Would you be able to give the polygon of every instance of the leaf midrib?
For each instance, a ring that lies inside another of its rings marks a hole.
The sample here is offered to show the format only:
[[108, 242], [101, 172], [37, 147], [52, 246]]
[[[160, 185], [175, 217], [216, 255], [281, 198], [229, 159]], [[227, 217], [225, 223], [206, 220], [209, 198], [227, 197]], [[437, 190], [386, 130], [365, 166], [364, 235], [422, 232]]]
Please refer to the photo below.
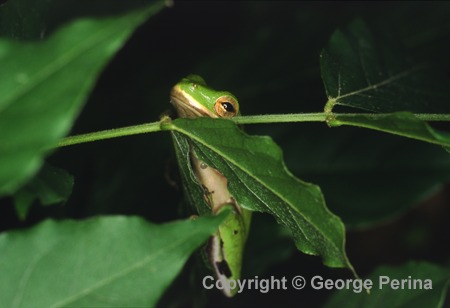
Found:
[[163, 254], [168, 253], [173, 250], [189, 241], [190, 238], [203, 233], [203, 232], [196, 231], [182, 238], [172, 242], [171, 244], [161, 249], [154, 253], [149, 255], [142, 260], [134, 263], [130, 266], [98, 282], [94, 285], [90, 287], [86, 288], [66, 299], [56, 303], [51, 306], [53, 308], [59, 307], [63, 307], [75, 302], [84, 296], [94, 292], [99, 289], [113, 282], [118, 280], [132, 272], [136, 270], [140, 269], [144, 267], [150, 263], [160, 255]]
[[[246, 169], [237, 162], [227, 157], [227, 161], [226, 159], [225, 162], [229, 167], [228, 161], [232, 163], [237, 167], [243, 172], [247, 174], [257, 182], [261, 185], [267, 188], [271, 192], [285, 203], [289, 205], [289, 207], [297, 213], [315, 229], [318, 234], [323, 234], [318, 227], [314, 224], [301, 213], [297, 211], [295, 207], [292, 206], [290, 202], [286, 201], [282, 196], [274, 191], [270, 185], [266, 185], [266, 183], [261, 182], [258, 178], [254, 177], [252, 173], [247, 171]], [[222, 157], [225, 157], [225, 155], [215, 147], [204, 142], [203, 143], [201, 138], [196, 138], [195, 134], [190, 134], [189, 131], [184, 130], [177, 126], [175, 126], [176, 130], [184, 134], [194, 140], [198, 142], [207, 148], [217, 153]], [[339, 254], [341, 254], [341, 251], [328, 236], [323, 236]], [[299, 180], [291, 175], [283, 165], [285, 173], [289, 176], [289, 177], [299, 183]], [[266, 205], [266, 207], [270, 209], [266, 202], [262, 202]], [[336, 216], [329, 211], [328, 211], [330, 215]], [[346, 259], [347, 266], [349, 266]], [[327, 211], [326, 207], [324, 211]], [[232, 170], [234, 168], [229, 168]]]
[[[372, 90], [374, 90], [385, 85], [387, 85], [396, 81], [397, 80], [405, 77], [411, 73], [424, 67], [423, 66], [423, 65], [419, 66], [416, 66], [398, 73], [398, 74], [392, 76], [378, 83], [374, 84], [368, 84], [368, 86], [364, 88], [360, 89], [341, 95], [340, 94], [341, 87], [340, 80], [340, 72], [338, 72], [339, 76], [338, 81], [338, 94], [337, 98], [329, 97], [330, 100], [334, 100], [338, 101], [343, 98], [363, 93]], [[366, 73], [364, 69], [365, 75]]]

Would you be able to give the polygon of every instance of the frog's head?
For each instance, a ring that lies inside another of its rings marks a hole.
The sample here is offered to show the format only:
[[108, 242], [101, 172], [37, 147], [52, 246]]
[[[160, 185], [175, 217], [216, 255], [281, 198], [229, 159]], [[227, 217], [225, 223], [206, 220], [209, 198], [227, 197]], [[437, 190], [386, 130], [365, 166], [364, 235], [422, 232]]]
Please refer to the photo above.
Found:
[[172, 88], [170, 95], [170, 100], [177, 112], [179, 117], [184, 118], [206, 117], [219, 118], [230, 118], [239, 114], [239, 105], [236, 97], [231, 93], [224, 91], [217, 91], [207, 86], [203, 78], [197, 75], [190, 75], [184, 78]]

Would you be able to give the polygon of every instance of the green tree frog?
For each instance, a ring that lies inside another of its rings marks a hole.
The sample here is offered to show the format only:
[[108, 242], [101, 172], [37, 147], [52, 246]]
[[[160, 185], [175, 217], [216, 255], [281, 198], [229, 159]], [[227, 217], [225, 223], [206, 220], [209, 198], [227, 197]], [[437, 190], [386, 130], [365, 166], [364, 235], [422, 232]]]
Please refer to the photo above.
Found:
[[[192, 147], [190, 147], [189, 155], [190, 157], [191, 169], [195, 175], [196, 182], [203, 188], [203, 196], [211, 213], [217, 214], [225, 208], [231, 208], [232, 212], [213, 235], [206, 246], [206, 252], [216, 277], [223, 286], [222, 292], [229, 297], [234, 296], [237, 292], [238, 288], [230, 288], [230, 280], [239, 280], [240, 276], [244, 246], [248, 235], [251, 219], [251, 212], [241, 207], [229, 192], [227, 187], [228, 181], [220, 172], [199, 159]], [[209, 117], [214, 118], [230, 118], [239, 114], [239, 105], [235, 96], [228, 92], [215, 90], [207, 86], [202, 77], [195, 75], [189, 75], [173, 87], [170, 94], [171, 101], [177, 112], [179, 117], [184, 118]], [[193, 200], [196, 204], [200, 200]]]

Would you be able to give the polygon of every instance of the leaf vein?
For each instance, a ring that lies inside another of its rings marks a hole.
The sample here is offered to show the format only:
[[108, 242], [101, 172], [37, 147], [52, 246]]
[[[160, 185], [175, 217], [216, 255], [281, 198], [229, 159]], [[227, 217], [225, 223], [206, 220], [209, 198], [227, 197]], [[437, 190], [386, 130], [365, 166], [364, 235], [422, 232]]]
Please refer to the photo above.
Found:
[[[179, 239], [166, 247], [165, 249], [161, 249], [154, 253], [149, 255], [142, 260], [134, 263], [130, 266], [98, 282], [92, 286], [84, 289], [70, 297], [54, 304], [50, 307], [61, 307], [66, 306], [87, 295], [95, 291], [116, 280], [121, 278], [126, 275], [145, 266], [156, 258], [162, 254], [168, 254], [174, 249], [181, 244], [188, 242], [188, 237], [184, 237]], [[196, 232], [188, 235], [191, 237], [201, 232]]]
[[394, 82], [397, 80], [405, 77], [411, 73], [423, 67], [424, 66], [417, 66], [399, 73], [384, 80], [378, 83], [370, 85], [364, 88], [341, 95], [335, 98], [336, 101], [343, 98], [355, 95], [372, 90], [377, 90], [378, 88]]

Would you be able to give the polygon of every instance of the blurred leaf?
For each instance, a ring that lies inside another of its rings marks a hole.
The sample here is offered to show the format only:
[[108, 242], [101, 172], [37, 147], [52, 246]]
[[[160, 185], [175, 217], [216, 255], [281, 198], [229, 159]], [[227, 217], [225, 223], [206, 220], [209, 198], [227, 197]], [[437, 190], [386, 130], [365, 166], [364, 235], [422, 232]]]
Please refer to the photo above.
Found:
[[62, 202], [67, 200], [71, 194], [74, 181], [73, 177], [64, 170], [46, 164], [41, 169], [39, 173], [30, 181], [26, 185], [22, 187], [13, 195], [14, 203], [16, 211], [21, 219], [25, 219], [27, 215], [28, 211], [35, 199], [38, 199], [42, 205], [50, 205]]
[[0, 39], [0, 65], [3, 69], [0, 78], [0, 133], [2, 137], [0, 144], [0, 195], [9, 194], [13, 192], [39, 169], [42, 163], [43, 157], [58, 140], [68, 133], [99, 73], [106, 63], [123, 44], [132, 31], [149, 16], [158, 12], [163, 6], [162, 2], [157, 2], [144, 9], [130, 12], [124, 15], [100, 19], [81, 19], [66, 25], [45, 41], [32, 43], [21, 43]]
[[[380, 267], [367, 277], [374, 283], [370, 295], [363, 291], [359, 293], [354, 292], [353, 289], [336, 291], [324, 307], [379, 307], [381, 303], [390, 307], [443, 307], [446, 295], [450, 282], [450, 273], [449, 269], [426, 262], [411, 262], [402, 266], [394, 267]], [[412, 288], [407, 283], [403, 289], [397, 284], [398, 288], [393, 288], [388, 284], [379, 284], [383, 275], [383, 281], [403, 280], [410, 281]], [[420, 280], [425, 287], [425, 280], [431, 280], [432, 289], [418, 288], [420, 287], [413, 288], [414, 279]]]
[[226, 215], [222, 215], [175, 222], [162, 225], [151, 224], [140, 218], [122, 216], [95, 218], [84, 221], [46, 221], [28, 230], [3, 233], [0, 237], [0, 288], [2, 292], [2, 304], [11, 307], [88, 307], [153, 307], [163, 292], [177, 275], [192, 252], [202, 244], [216, 229]]
[[[450, 181], [450, 156], [440, 148], [427, 143], [419, 143], [413, 140], [392, 135], [383, 134], [376, 131], [362, 130], [349, 127], [343, 127], [338, 130], [331, 130], [323, 127], [316, 129], [316, 134], [311, 135], [307, 129], [300, 127], [283, 139], [276, 139], [281, 143], [286, 154], [286, 162], [290, 169], [298, 176], [308, 181], [318, 184], [326, 197], [327, 206], [344, 221], [347, 227], [366, 227], [400, 215], [416, 204], [428, 198], [444, 187], [446, 182]], [[296, 142], [290, 142], [294, 134]]]
[[[285, 167], [282, 156], [281, 149], [268, 137], [246, 135], [231, 121], [220, 119], [198, 118], [196, 119], [178, 119], [168, 124], [163, 128], [173, 130], [174, 142], [181, 160], [185, 162], [186, 167], [180, 166], [186, 177], [193, 177], [192, 172], [189, 167], [189, 151], [191, 146], [201, 160], [218, 170], [227, 178], [230, 192], [241, 206], [250, 210], [268, 213], [274, 216], [278, 222], [291, 230], [297, 247], [304, 253], [321, 256], [324, 264], [333, 267], [351, 267], [344, 250], [345, 234], [344, 226], [338, 217], [334, 215], [327, 209], [319, 187], [302, 181], [294, 177]], [[194, 201], [204, 200], [199, 195]]]
[[264, 274], [268, 271], [271, 266], [287, 261], [296, 251], [295, 247], [292, 243], [291, 237], [291, 233], [288, 228], [276, 223], [273, 218], [265, 214], [254, 213], [252, 217], [251, 228], [248, 240], [247, 240], [245, 249], [243, 265], [243, 277], [252, 277]]

